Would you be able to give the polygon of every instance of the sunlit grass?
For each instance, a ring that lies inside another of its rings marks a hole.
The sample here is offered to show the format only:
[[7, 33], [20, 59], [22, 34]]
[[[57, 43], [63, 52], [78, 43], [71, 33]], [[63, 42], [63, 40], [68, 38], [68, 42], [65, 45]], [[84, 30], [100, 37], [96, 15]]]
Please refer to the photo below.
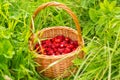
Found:
[[[79, 59], [75, 59], [81, 61], [76, 61], [79, 63], [74, 63], [78, 68], [78, 69], [75, 75], [71, 72], [72, 75], [67, 78], [64, 79], [60, 77], [53, 79], [56, 80], [119, 80], [120, 78], [120, 24], [120, 7], [118, 7], [120, 2], [119, 0], [116, 0], [116, 6], [114, 1], [113, 3], [112, 1], [114, 0], [109, 0], [110, 2], [107, 2], [107, 0], [75, 0], [77, 1], [69, 0], [55, 0], [65, 4], [73, 10], [73, 11], [77, 16], [81, 25], [83, 37], [85, 41], [85, 46], [83, 49], [86, 55], [84, 60]], [[50, 79], [43, 76], [37, 72], [35, 68], [37, 65], [34, 61], [35, 56], [34, 53], [29, 50], [28, 42], [30, 35], [30, 24], [32, 15], [34, 11], [37, 7], [43, 3], [48, 2], [53, 0], [19, 0], [21, 1], [15, 0], [0, 0], [0, 80], [3, 80], [7, 78], [9, 79], [16, 80], [50, 80]], [[46, 27], [55, 26], [67, 26], [71, 27], [75, 29], [75, 25], [72, 19], [64, 10], [57, 8], [53, 7], [50, 7], [45, 9], [40, 12], [35, 20], [34, 19], [35, 32]], [[52, 66], [56, 63], [64, 59], [61, 59], [53, 63], [48, 66], [48, 68]], [[100, 6], [100, 3], [106, 7]], [[93, 11], [97, 13], [95, 16]], [[113, 5], [113, 9], [111, 11], [111, 9]]]

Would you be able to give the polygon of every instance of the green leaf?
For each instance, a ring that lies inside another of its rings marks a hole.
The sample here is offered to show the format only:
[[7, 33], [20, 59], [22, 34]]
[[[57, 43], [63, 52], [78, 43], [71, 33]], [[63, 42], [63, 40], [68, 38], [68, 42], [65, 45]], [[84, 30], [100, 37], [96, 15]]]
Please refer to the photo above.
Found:
[[119, 14], [120, 14], [120, 7], [115, 7], [114, 9], [114, 13]]
[[106, 20], [106, 16], [104, 15], [102, 16], [100, 16], [99, 20], [97, 22], [98, 25], [102, 25], [105, 24]]
[[87, 1], [85, 0], [81, 0], [81, 7], [85, 9], [87, 9]]
[[0, 55], [2, 55], [7, 58], [12, 58], [15, 52], [14, 53], [13, 47], [9, 40], [5, 39], [1, 39], [0, 42]]
[[99, 6], [100, 4], [100, 9], [103, 11], [107, 10], [106, 9], [103, 3], [101, 1], [100, 3]]
[[108, 0], [104, 0], [104, 2], [103, 2], [105, 7], [108, 7], [109, 5], [109, 4]]
[[7, 28], [0, 26], [0, 38], [4, 38], [9, 39], [11, 36], [12, 32]]
[[92, 8], [90, 8], [89, 13], [90, 19], [94, 22], [96, 22], [98, 19], [98, 14], [96, 10]]
[[112, 1], [109, 6], [109, 10], [112, 11], [115, 7], [117, 2], [116, 1]]

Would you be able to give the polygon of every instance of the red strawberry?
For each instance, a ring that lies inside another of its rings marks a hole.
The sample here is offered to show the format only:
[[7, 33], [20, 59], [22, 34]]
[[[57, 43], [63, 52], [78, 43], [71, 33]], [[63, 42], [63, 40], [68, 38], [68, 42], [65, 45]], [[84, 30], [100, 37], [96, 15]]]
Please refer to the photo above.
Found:
[[70, 40], [71, 39], [67, 37], [66, 36], [65, 41], [69, 42]]
[[58, 51], [61, 53], [63, 53], [65, 49], [63, 48], [58, 48]]
[[[69, 53], [75, 50], [76, 50], [76, 49], [78, 46], [78, 42], [76, 41], [72, 41], [70, 38], [66, 37], [62, 36], [64, 35], [60, 35], [55, 37], [54, 38], [41, 41], [42, 45], [41, 43], [42, 47], [42, 50], [44, 50], [44, 53], [42, 54], [47, 55], [60, 55]], [[40, 45], [38, 44], [40, 43], [36, 43], [35, 48], [35, 50], [36, 48], [38, 53], [42, 52], [41, 49]]]
[[68, 53], [71, 52], [71, 49], [67, 48], [65, 48], [64, 53]]

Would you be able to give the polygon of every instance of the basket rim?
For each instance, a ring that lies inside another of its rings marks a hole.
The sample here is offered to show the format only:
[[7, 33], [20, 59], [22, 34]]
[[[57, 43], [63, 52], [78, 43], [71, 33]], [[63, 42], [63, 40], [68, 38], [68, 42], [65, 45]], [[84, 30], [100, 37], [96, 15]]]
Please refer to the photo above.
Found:
[[67, 26], [49, 26], [47, 27], [42, 29], [36, 32], [35, 35], [36, 33], [39, 34], [40, 32], [44, 32], [45, 30], [56, 29], [63, 29], [61, 28], [65, 29], [68, 29], [72, 31], [77, 35], [78, 35], [78, 32], [76, 31], [77, 30]]

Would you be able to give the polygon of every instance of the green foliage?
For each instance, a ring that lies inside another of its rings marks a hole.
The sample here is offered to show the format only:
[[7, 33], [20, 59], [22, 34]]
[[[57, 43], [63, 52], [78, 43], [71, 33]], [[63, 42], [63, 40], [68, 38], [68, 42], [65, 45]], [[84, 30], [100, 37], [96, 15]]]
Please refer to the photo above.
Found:
[[[68, 0], [57, 0], [55, 1], [61, 2], [65, 4], [72, 9], [72, 10], [77, 16], [80, 22], [82, 30], [83, 37], [85, 41], [85, 46], [83, 49], [85, 53], [85, 59], [81, 59], [77, 58], [73, 60], [74, 66], [77, 66], [78, 68], [77, 72], [69, 77], [64, 79], [60, 78], [53, 79], [56, 80], [108, 80], [119, 80], [120, 78], [120, 46], [120, 1], [118, 0]], [[47, 78], [42, 76], [37, 73], [35, 68], [37, 65], [34, 61], [34, 53], [29, 50], [28, 42], [30, 34], [30, 23], [33, 12], [37, 7], [43, 3], [48, 2], [53, 0], [19, 0], [21, 1], [15, 0], [0, 0], [0, 80], [51, 80]], [[36, 32], [41, 29], [50, 26], [59, 26], [57, 25], [69, 26], [75, 29], [75, 25], [73, 22], [72, 18], [63, 10], [59, 8], [51, 7], [50, 7], [41, 11], [38, 15], [34, 21], [35, 27], [35, 32]]]
[[15, 52], [14, 53], [13, 47], [10, 42], [9, 40], [3, 39], [1, 41], [0, 39], [1, 44], [0, 42], [0, 51], [1, 49], [0, 53], [2, 53], [0, 55], [2, 55], [7, 58], [12, 58]]

